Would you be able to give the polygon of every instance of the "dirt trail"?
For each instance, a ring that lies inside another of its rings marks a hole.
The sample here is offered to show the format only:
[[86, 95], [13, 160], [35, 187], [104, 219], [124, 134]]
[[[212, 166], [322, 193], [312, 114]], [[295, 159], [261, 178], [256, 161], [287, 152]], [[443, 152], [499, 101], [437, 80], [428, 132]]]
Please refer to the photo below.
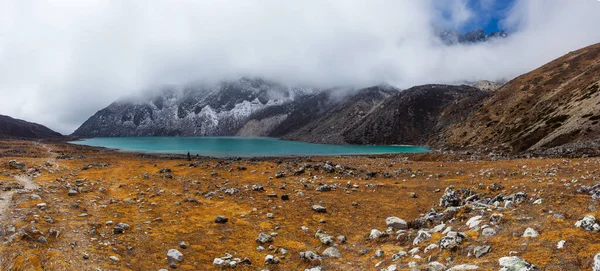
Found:
[[[5, 215], [12, 203], [12, 198], [15, 193], [23, 193], [32, 191], [38, 189], [39, 185], [32, 180], [36, 177], [38, 177], [31, 174], [23, 174], [14, 176], [13, 177], [14, 180], [24, 187], [20, 189], [12, 189], [8, 191], [0, 191], [0, 221], [4, 221]], [[57, 154], [53, 153], [51, 148], [44, 144], [36, 143], [45, 148], [46, 148], [50, 156], [47, 162], [51, 164], [55, 170], [59, 167], [56, 161]]]

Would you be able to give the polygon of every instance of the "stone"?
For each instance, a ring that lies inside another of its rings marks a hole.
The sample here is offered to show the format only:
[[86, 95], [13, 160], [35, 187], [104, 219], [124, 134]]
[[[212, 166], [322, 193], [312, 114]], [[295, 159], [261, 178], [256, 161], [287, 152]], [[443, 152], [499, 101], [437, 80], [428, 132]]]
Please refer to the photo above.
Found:
[[422, 230], [418, 230], [420, 231], [417, 234], [417, 235], [413, 241], [413, 245], [417, 245], [431, 238], [432, 236], [431, 234], [426, 231]]
[[76, 188], [72, 188], [68, 191], [68, 195], [70, 196], [74, 196], [78, 194], [78, 192]]
[[318, 205], [313, 205], [312, 208], [312, 210], [318, 213], [326, 213], [327, 211], [325, 207]]
[[175, 249], [169, 249], [169, 251], [167, 253], [167, 259], [169, 263], [180, 262], [182, 262], [184, 257], [182, 253], [179, 251]]
[[479, 269], [479, 266], [475, 265], [466, 264], [462, 264], [460, 265], [454, 266], [451, 268], [447, 270], [450, 271], [460, 271], [471, 270], [475, 270]]
[[482, 235], [485, 236], [492, 236], [496, 235], [496, 230], [494, 228], [488, 227], [489, 228], [484, 228], [482, 231]]
[[220, 258], [215, 258], [213, 261], [213, 265], [217, 266], [218, 267], [224, 267], [228, 265], [228, 263], [224, 260]]
[[325, 245], [329, 245], [334, 243], [334, 238], [331, 236], [327, 234], [321, 233], [317, 233], [316, 232], [315, 237], [319, 239], [321, 243]]
[[384, 270], [387, 271], [398, 271], [397, 265], [393, 264], [389, 266]]
[[188, 245], [187, 247], [187, 244], [183, 241], [179, 243], [179, 247], [183, 249], [187, 249]]
[[300, 258], [301, 260], [312, 261], [317, 260], [315, 261], [320, 261], [323, 259], [319, 255], [311, 251], [303, 251], [305, 252], [300, 252]]
[[474, 248], [474, 251], [473, 251], [476, 258], [479, 258], [484, 255], [490, 252], [491, 250], [491, 246], [478, 246]]
[[534, 265], [527, 262], [521, 258], [516, 256], [512, 256], [508, 257], [503, 257], [499, 259], [499, 264], [503, 267], [499, 270], [501, 271], [538, 271], [539, 269]]
[[110, 256], [110, 258], [109, 256], [110, 260], [115, 261], [113, 262], [117, 262], [120, 261], [119, 257], [115, 256]]
[[474, 216], [469, 219], [466, 224], [470, 229], [478, 227], [479, 225], [482, 221], [482, 216]]
[[384, 257], [384, 251], [382, 250], [378, 250], [375, 252], [375, 256], [378, 258], [380, 258]]
[[566, 241], [564, 240], [560, 240], [557, 244], [557, 249], [563, 249], [565, 247]]
[[274, 241], [273, 240], [272, 236], [268, 234], [262, 233], [260, 233], [255, 241], [262, 244], [270, 242]]
[[369, 235], [369, 239], [373, 240], [378, 238], [382, 236], [383, 234], [382, 232], [376, 229], [372, 229], [370, 234]]
[[440, 247], [436, 244], [432, 244], [428, 245], [424, 250], [424, 253], [426, 253], [432, 250], [439, 248]]
[[392, 255], [392, 261], [397, 261], [404, 257], [409, 256], [407, 255], [409, 254], [404, 251], [401, 251], [397, 252], [398, 253]]
[[539, 236], [539, 234], [535, 229], [531, 228], [527, 228], [524, 232], [523, 237], [530, 238], [535, 238]]
[[447, 235], [439, 240], [439, 246], [441, 250], [445, 249], [452, 250], [458, 247], [466, 237], [466, 234], [459, 232], [455, 232], [451, 231], [447, 233]]
[[432, 262], [431, 261], [428, 265], [427, 271], [443, 271], [447, 270], [446, 266], [436, 261]]
[[26, 164], [23, 162], [19, 162], [15, 160], [10, 160], [8, 163], [9, 170], [10, 169], [15, 169], [22, 170], [26, 168]]
[[118, 223], [117, 223], [113, 229], [113, 233], [116, 234], [123, 234], [125, 231], [126, 230], [130, 228], [131, 227], [127, 224], [122, 222]]
[[386, 218], [386, 223], [387, 227], [391, 227], [395, 229], [406, 229], [408, 226], [407, 222], [404, 220], [394, 216]]
[[345, 236], [341, 235], [337, 237], [338, 242], [342, 244], [346, 243], [346, 239], [347, 240]]
[[272, 255], [267, 255], [265, 258], [265, 264], [278, 264], [280, 260], [279, 259], [279, 258]]
[[216, 223], [223, 224], [227, 222], [228, 222], [228, 218], [224, 216], [217, 216], [214, 221]]
[[453, 207], [460, 206], [461, 202], [460, 198], [458, 197], [456, 193], [452, 188], [449, 187], [445, 190], [444, 194], [440, 199], [440, 206], [445, 207]]
[[326, 258], [341, 258], [342, 256], [339, 250], [333, 247], [329, 247], [322, 252], [322, 256]]
[[584, 230], [592, 232], [596, 232], [600, 231], [600, 226], [597, 222], [595, 217], [591, 215], [586, 215], [575, 223], [575, 227], [584, 229]]
[[595, 254], [593, 262], [592, 271], [600, 271], [600, 253], [596, 253], [598, 254]]

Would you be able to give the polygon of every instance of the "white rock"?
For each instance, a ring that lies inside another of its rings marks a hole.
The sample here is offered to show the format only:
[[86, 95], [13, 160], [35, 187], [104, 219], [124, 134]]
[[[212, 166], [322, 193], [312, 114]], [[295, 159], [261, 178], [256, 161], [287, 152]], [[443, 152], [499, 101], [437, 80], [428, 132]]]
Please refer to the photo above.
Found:
[[594, 257], [594, 262], [593, 264], [592, 271], [600, 271], [600, 253], [597, 253]]
[[432, 262], [431, 261], [428, 265], [428, 271], [445, 271], [447, 269], [446, 266], [436, 261]]
[[426, 240], [430, 239], [433, 236], [427, 232], [423, 230], [419, 230], [416, 237], [413, 241], [413, 245], [417, 245], [425, 241]]
[[439, 232], [443, 231], [446, 225], [445, 224], [441, 224], [436, 226], [432, 229], [432, 232]]
[[485, 236], [494, 236], [496, 234], [496, 230], [493, 228], [484, 228], [482, 231], [482, 235]]
[[557, 249], [563, 249], [565, 246], [566, 241], [564, 240], [560, 240], [557, 244]]
[[213, 261], [213, 265], [220, 267], [224, 267], [226, 265], [226, 261], [220, 258], [215, 258]]
[[179, 251], [175, 249], [170, 249], [167, 254], [167, 258], [169, 262], [177, 261], [178, 262], [182, 262], [183, 260], [183, 254]]
[[116, 256], [110, 256], [109, 258], [113, 261], [118, 262], [120, 259]]
[[393, 217], [390, 217], [386, 218], [386, 224], [389, 228], [390, 227], [397, 229], [406, 229], [408, 226], [406, 221], [397, 217], [391, 216]]
[[341, 258], [342, 256], [339, 250], [333, 247], [329, 247], [322, 252], [322, 256], [326, 258]]
[[372, 240], [376, 239], [383, 235], [384, 234], [380, 231], [376, 229], [372, 229], [370, 234], [369, 237]]
[[453, 267], [447, 270], [450, 271], [458, 271], [471, 270], [475, 270], [479, 269], [479, 266], [476, 265], [462, 264]]
[[524, 232], [523, 237], [532, 238], [538, 237], [539, 235], [539, 234], [535, 229], [531, 228], [527, 228]]
[[466, 225], [471, 229], [479, 226], [479, 225], [482, 221], [482, 216], [474, 216], [467, 221]]

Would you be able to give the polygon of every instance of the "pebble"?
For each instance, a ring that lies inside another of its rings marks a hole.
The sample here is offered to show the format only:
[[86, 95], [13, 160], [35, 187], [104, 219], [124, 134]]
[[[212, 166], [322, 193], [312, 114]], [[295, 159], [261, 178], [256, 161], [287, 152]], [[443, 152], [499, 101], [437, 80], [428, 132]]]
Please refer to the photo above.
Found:
[[115, 256], [110, 256], [110, 258], [109, 256], [110, 260], [115, 261], [113, 262], [117, 262], [120, 261], [119, 257]]
[[320, 205], [313, 205], [312, 208], [312, 210], [318, 213], [325, 213], [327, 212], [326, 208]]
[[217, 216], [214, 221], [216, 223], [223, 224], [227, 222], [228, 222], [228, 218], [224, 216]]

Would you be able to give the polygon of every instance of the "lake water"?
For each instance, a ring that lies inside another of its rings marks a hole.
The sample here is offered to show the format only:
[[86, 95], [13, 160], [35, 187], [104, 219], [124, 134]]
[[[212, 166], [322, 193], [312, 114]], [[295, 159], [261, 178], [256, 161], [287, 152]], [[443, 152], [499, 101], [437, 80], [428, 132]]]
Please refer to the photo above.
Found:
[[111, 148], [127, 151], [153, 153], [185, 154], [189, 152], [193, 155], [220, 157], [264, 157], [287, 156], [316, 156], [370, 154], [411, 153], [429, 152], [427, 148], [415, 146], [384, 146], [362, 145], [340, 145], [318, 144], [281, 140], [273, 138], [253, 137], [113, 137], [109, 138], [91, 138], [69, 143], [84, 145]]

